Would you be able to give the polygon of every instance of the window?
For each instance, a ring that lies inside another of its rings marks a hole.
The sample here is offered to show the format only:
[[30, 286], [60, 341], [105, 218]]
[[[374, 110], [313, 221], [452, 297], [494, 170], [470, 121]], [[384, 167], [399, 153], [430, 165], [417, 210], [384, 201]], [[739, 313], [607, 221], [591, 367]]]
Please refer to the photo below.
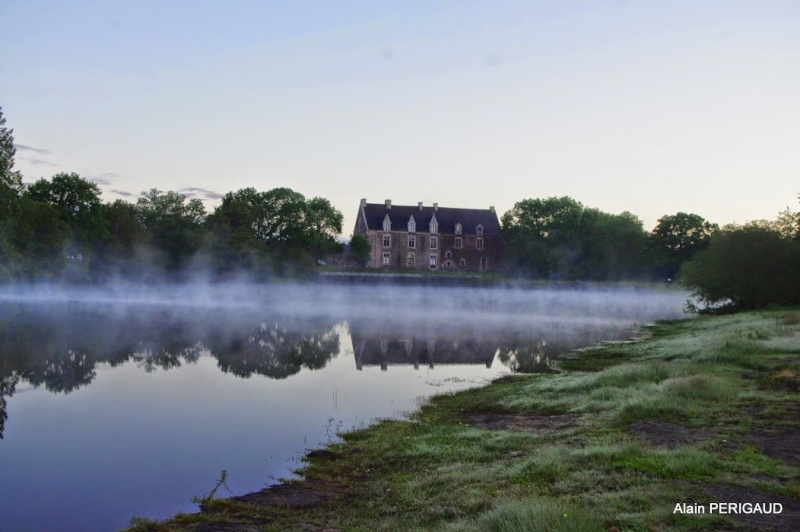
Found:
[[452, 269], [454, 268], [454, 264], [453, 261], [449, 260], [446, 260], [443, 265], [445, 269]]
[[445, 254], [445, 258], [452, 258], [452, 253], [451, 251], [447, 251]]
[[438, 232], [438, 222], [436, 218], [435, 213], [429, 225], [429, 230], [431, 234], [437, 234]]
[[407, 258], [407, 266], [410, 267], [415, 267], [416, 265], [416, 255], [413, 253], [408, 253]]
[[383, 237], [383, 247], [391, 247], [391, 235], [387, 234], [384, 234]]
[[434, 236], [430, 237], [430, 249], [438, 249], [438, 237]]
[[484, 229], [482, 225], [478, 225], [476, 228], [476, 234], [479, 236], [483, 236], [484, 233]]
[[454, 243], [454, 248], [457, 249], [461, 249], [463, 246], [462, 237], [456, 237]]
[[429, 258], [429, 267], [432, 269], [436, 269], [437, 263], [437, 255], [433, 254], [431, 254]]
[[479, 238], [476, 238], [476, 249], [480, 250], [484, 249], [484, 243], [483, 238]]
[[480, 270], [482, 271], [486, 271], [488, 268], [488, 259], [485, 257], [484, 257], [480, 259]]
[[462, 258], [459, 262], [460, 267], [466, 267], [466, 259]]
[[382, 264], [388, 266], [390, 263], [390, 253], [388, 252], [384, 252], [382, 255]]
[[407, 247], [410, 248], [416, 248], [416, 236], [414, 235], [408, 235], [407, 242]]
[[391, 221], [388, 215], [389, 214], [387, 214], [384, 219], [383, 224], [383, 228], [384, 232], [388, 232], [391, 231]]
[[462, 225], [459, 223], [458, 222], [455, 226], [455, 234], [457, 235], [461, 235], [462, 233]]
[[416, 224], [413, 215], [412, 215], [408, 222], [407, 228], [409, 233], [412, 233], [416, 231]]

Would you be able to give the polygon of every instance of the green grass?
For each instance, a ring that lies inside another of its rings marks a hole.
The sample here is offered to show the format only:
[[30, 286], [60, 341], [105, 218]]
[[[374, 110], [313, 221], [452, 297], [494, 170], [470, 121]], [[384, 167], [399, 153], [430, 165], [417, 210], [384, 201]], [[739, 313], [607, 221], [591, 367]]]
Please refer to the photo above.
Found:
[[[636, 343], [611, 345], [575, 353], [561, 366], [566, 370], [556, 374], [509, 377], [486, 387], [434, 397], [407, 420], [387, 420], [342, 435], [344, 442], [330, 446], [339, 459], [313, 459], [299, 472], [307, 477], [339, 482], [342, 496], [322, 506], [304, 509], [262, 508], [218, 499], [208, 504], [213, 513], [177, 516], [161, 523], [142, 520], [132, 524], [131, 530], [186, 530], [200, 522], [248, 523], [261, 530], [287, 530], [300, 523], [345, 530], [605, 530], [694, 530], [735, 529], [738, 525], [725, 516], [672, 514], [676, 502], [703, 503], [709, 499], [699, 487], [705, 482], [745, 487], [800, 499], [800, 469], [767, 455], [747, 437], [751, 429], [778, 426], [798, 428], [799, 422], [786, 411], [800, 407], [800, 397], [792, 387], [800, 373], [796, 344], [785, 340], [800, 337], [800, 310], [773, 310], [659, 323], [651, 329], [652, 337]], [[488, 431], [466, 424], [466, 412], [493, 412], [540, 416], [569, 413], [576, 419], [562, 430], [536, 432]], [[650, 444], [636, 437], [630, 427], [641, 421], [658, 421], [705, 432], [704, 438], [670, 447]]]

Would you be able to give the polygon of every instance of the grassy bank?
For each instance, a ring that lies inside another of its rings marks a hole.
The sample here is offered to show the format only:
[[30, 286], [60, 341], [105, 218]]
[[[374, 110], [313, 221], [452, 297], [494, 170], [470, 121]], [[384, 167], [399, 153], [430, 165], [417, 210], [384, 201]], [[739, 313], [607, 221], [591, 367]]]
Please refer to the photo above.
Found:
[[[308, 481], [236, 500], [209, 500], [200, 514], [180, 515], [161, 523], [138, 520], [131, 530], [411, 530], [583, 530], [800, 529], [800, 310], [793, 309], [700, 318], [657, 324], [648, 340], [584, 350], [563, 361], [560, 374], [507, 377], [484, 388], [435, 397], [408, 421], [387, 421], [342, 435], [345, 442], [311, 454], [302, 473]], [[707, 505], [714, 502], [782, 503], [781, 515], [734, 515], [673, 513], [677, 503]]]

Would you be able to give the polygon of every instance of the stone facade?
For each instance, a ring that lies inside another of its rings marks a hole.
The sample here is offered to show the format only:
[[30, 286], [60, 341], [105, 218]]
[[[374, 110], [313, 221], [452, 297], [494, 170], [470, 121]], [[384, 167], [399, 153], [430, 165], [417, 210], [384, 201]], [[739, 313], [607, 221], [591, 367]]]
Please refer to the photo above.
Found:
[[420, 203], [416, 206], [392, 205], [390, 199], [381, 204], [369, 204], [362, 198], [353, 235], [362, 235], [369, 241], [372, 251], [367, 266], [371, 268], [384, 268], [398, 270], [423, 270], [480, 272], [501, 270], [502, 266], [503, 242], [497, 215], [493, 207], [482, 209], [439, 208], [437, 203], [427, 208]]

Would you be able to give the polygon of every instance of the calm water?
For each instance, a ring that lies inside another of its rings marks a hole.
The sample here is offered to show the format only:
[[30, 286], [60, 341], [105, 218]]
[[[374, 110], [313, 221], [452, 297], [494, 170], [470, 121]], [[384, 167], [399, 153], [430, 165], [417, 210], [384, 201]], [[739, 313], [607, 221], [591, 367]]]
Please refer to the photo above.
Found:
[[683, 294], [646, 291], [493, 290], [474, 288], [424, 288], [220, 285], [161, 289], [121, 286], [93, 292], [22, 288], [0, 291], [0, 519], [1, 530], [114, 530], [125, 526], [133, 515], [158, 518], [197, 510], [190, 497], [210, 491], [223, 468], [228, 471], [228, 485], [235, 495], [257, 490], [291, 474], [304, 452], [335, 438], [336, 428], [349, 429], [379, 417], [402, 416], [431, 394], [481, 385], [505, 373], [552, 371], [565, 351], [604, 341], [630, 338], [636, 327], [654, 320], [681, 316]]

